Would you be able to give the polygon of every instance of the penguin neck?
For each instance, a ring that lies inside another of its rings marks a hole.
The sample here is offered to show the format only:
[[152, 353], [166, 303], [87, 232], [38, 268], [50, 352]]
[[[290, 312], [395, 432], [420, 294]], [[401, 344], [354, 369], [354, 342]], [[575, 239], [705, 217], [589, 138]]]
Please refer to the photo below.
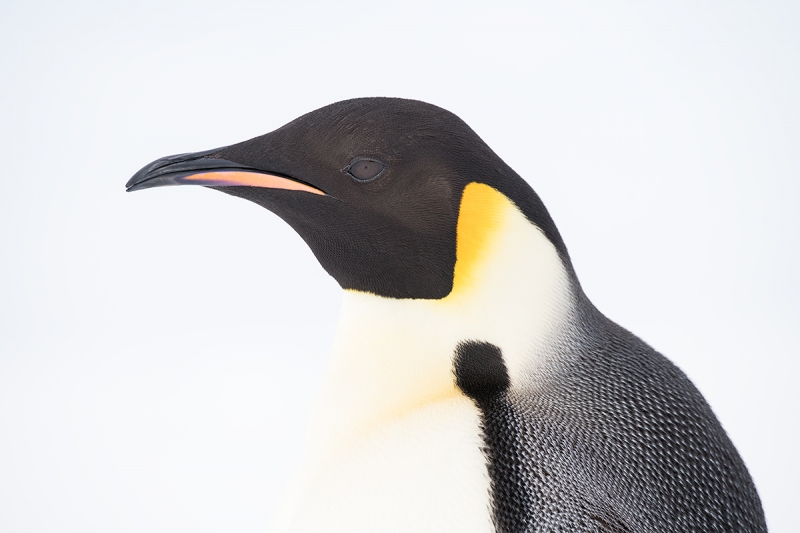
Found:
[[394, 299], [351, 290], [345, 292], [330, 365], [309, 428], [310, 451], [333, 450], [351, 440], [441, 402], [467, 399], [456, 386], [453, 371], [453, 357], [456, 346], [466, 340], [489, 342], [501, 348], [513, 390], [530, 388], [545, 366], [553, 362], [553, 346], [568, 335], [575, 301], [572, 278], [553, 244], [508, 198], [486, 185], [470, 184], [465, 191], [460, 210], [457, 232], [457, 255], [453, 288], [448, 296], [440, 300]]

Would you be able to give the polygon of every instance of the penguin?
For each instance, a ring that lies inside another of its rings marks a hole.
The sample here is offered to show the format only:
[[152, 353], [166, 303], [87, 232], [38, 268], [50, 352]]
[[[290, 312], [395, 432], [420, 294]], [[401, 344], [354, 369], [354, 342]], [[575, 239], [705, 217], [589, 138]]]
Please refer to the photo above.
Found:
[[309, 113], [265, 135], [226, 147], [158, 159], [141, 169], [127, 182], [128, 191], [171, 185], [200, 185], [262, 205], [288, 223], [305, 241], [323, 267], [345, 291], [329, 367], [309, 423], [304, 462], [273, 521], [274, 532], [607, 532], [767, 532], [759, 496], [743, 461], [704, 398], [683, 372], [650, 346], [603, 315], [584, 295], [563, 240], [539, 196], [461, 118], [432, 104], [397, 98], [360, 98], [335, 103]]

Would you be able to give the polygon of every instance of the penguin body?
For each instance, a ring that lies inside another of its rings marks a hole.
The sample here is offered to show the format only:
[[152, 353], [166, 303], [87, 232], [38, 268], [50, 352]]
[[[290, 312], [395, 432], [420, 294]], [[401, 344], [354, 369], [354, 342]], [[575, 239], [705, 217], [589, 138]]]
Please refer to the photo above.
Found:
[[309, 426], [305, 463], [275, 519], [274, 531], [444, 531], [477, 532], [570, 531], [579, 532], [766, 531], [761, 504], [746, 468], [704, 399], [680, 370], [643, 342], [602, 315], [583, 294], [559, 234], [537, 195], [457, 117], [432, 105], [407, 100], [374, 98], [346, 101], [315, 111], [265, 136], [217, 150], [161, 159], [140, 170], [128, 183], [129, 190], [169, 184], [203, 184], [263, 205], [285, 219], [305, 239], [323, 266], [346, 289], [331, 362]]

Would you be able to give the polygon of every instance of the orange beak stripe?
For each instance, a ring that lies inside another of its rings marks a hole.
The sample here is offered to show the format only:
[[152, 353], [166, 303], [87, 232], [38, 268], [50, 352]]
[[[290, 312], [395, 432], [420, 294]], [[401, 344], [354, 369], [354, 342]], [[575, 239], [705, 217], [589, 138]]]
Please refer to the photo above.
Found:
[[216, 172], [204, 172], [178, 178], [175, 180], [182, 184], [193, 184], [209, 186], [245, 186], [292, 190], [303, 191], [320, 195], [326, 195], [323, 191], [308, 185], [279, 176], [257, 172], [235, 171], [218, 171]]

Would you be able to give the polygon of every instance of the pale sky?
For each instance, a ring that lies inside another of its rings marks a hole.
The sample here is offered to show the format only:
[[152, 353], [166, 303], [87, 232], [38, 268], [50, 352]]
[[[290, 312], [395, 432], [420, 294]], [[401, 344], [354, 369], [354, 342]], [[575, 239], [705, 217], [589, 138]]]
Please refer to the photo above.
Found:
[[472, 2], [405, 2], [392, 6], [369, 2], [4, 2], [0, 7], [0, 145], [4, 150], [0, 194], [0, 528], [1, 532], [262, 532], [301, 455], [305, 419], [325, 369], [341, 293], [292, 229], [257, 205], [201, 188], [180, 187], [125, 194], [124, 183], [138, 168], [158, 157], [228, 145], [269, 131], [302, 114], [338, 100], [361, 96], [397, 96], [428, 101], [457, 113], [540, 194], [563, 236], [584, 289], [599, 309], [676, 362], [702, 391], [740, 451], [757, 485], [772, 533], [800, 532], [799, 389], [800, 366], [800, 4], [789, 2]]

